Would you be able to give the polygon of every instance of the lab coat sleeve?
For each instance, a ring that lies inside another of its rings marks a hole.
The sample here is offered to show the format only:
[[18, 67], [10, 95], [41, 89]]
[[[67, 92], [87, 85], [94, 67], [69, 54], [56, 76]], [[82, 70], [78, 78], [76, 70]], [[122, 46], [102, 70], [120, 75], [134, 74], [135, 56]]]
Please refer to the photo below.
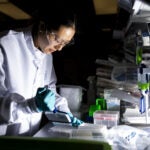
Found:
[[56, 96], [56, 100], [55, 107], [59, 110], [65, 112], [70, 113], [70, 110], [68, 106], [68, 102], [66, 98], [59, 95], [56, 89], [56, 84], [57, 80], [55, 72], [54, 67], [52, 67], [51, 79], [49, 85], [48, 83], [48, 88], [54, 92]]
[[16, 122], [20, 120], [20, 118], [25, 117], [21, 115], [22, 113], [26, 114], [30, 113], [37, 112], [36, 110], [37, 110], [34, 98], [32, 99], [26, 100], [20, 95], [16, 93], [10, 93], [5, 91], [5, 95], [0, 95], [0, 119], [2, 122], [11, 123]]
[[14, 102], [14, 98], [16, 101], [15, 94], [13, 94], [9, 93], [9, 92], [5, 85], [5, 74], [4, 67], [5, 69], [4, 59], [4, 53], [1, 48], [0, 55], [0, 121], [3, 122], [10, 122], [12, 117], [11, 116], [12, 112], [13, 114], [13, 109], [16, 105], [17, 104], [15, 100]]
[[22, 117], [27, 117], [25, 116], [20, 114], [24, 113], [22, 114], [36, 113], [37, 111], [37, 109], [34, 98], [26, 100], [24, 97], [16, 93], [11, 93], [4, 87], [0, 83], [0, 122], [7, 123], [11, 123], [19, 121]]
[[[6, 78], [5, 67], [6, 63], [4, 62], [4, 58], [5, 52], [4, 54], [2, 47], [0, 50], [0, 122], [7, 123], [16, 122], [20, 117], [24, 117], [19, 115], [20, 113], [21, 112], [30, 113], [33, 111], [31, 110], [36, 110], [36, 108], [34, 99], [30, 100], [25, 100], [24, 97], [16, 93], [13, 93], [8, 90], [10, 89], [6, 87]], [[32, 109], [31, 107], [32, 105]]]

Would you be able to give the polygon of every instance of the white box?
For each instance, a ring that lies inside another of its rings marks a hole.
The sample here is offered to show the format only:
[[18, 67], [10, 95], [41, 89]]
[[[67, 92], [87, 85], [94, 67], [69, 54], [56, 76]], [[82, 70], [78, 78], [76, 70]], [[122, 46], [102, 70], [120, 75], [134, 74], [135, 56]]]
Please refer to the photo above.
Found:
[[93, 115], [94, 123], [95, 124], [105, 125], [109, 128], [115, 126], [117, 126], [119, 122], [119, 111], [109, 111], [105, 110], [107, 111], [103, 110], [98, 110], [96, 111], [95, 111]]

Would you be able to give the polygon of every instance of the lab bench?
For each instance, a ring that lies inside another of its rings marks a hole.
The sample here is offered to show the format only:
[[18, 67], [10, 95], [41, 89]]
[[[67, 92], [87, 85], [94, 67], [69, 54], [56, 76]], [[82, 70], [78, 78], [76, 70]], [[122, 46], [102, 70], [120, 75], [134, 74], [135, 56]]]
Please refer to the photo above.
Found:
[[[98, 149], [105, 150], [109, 150], [113, 149], [111, 147], [105, 140], [101, 134], [101, 132], [99, 128], [99, 130], [100, 132], [97, 132], [97, 128], [95, 128], [95, 126], [91, 124], [91, 126], [88, 126], [88, 128], [85, 126], [79, 128], [77, 127], [72, 127], [72, 125], [68, 123], [54, 122], [49, 121], [46, 125], [37, 132], [33, 137], [36, 138], [40, 138], [57, 139], [60, 143], [61, 141], [61, 149], [63, 145], [65, 149], [70, 149], [70, 145], [71, 147], [71, 149], [81, 149], [83, 148], [87, 150], [94, 150]], [[102, 128], [101, 128], [102, 131], [104, 129]]]
[[[126, 139], [126, 135], [130, 135], [131, 132], [133, 132], [137, 134], [137, 138], [136, 136], [137, 140], [140, 132], [143, 134], [143, 138], [144, 136], [144, 131], [150, 132], [150, 128], [149, 125], [145, 124], [131, 124], [133, 125], [127, 124], [130, 126], [126, 126], [122, 128], [118, 127], [118, 131], [117, 128], [113, 131], [119, 132], [119, 131], [124, 134], [125, 132], [125, 137], [124, 135], [120, 135], [120, 133], [114, 133], [114, 137], [117, 139], [113, 139], [112, 137], [112, 142], [111, 145], [106, 140], [104, 134], [106, 135], [109, 132], [107, 127], [105, 126], [101, 126], [94, 124], [85, 123], [85, 125], [84, 126], [76, 127], [72, 127], [72, 125], [68, 123], [54, 122], [49, 121], [46, 125], [41, 128], [34, 136], [36, 138], [52, 139], [57, 139], [60, 143], [64, 149], [68, 149], [70, 145], [66, 145], [68, 144], [72, 145], [72, 148], [70, 149], [81, 149], [83, 148], [87, 150], [93, 150], [97, 149], [102, 150], [122, 150], [124, 147], [120, 144], [124, 144], [124, 143], [120, 141], [121, 142], [117, 144], [116, 140], [120, 140], [120, 137], [125, 138], [124, 142]], [[136, 130], [139, 129], [143, 129], [143, 132], [141, 131]], [[112, 132], [110, 130], [110, 138]], [[130, 130], [127, 133], [126, 129]], [[131, 141], [130, 145], [133, 146]], [[132, 127], [136, 127], [137, 128], [132, 128]]]
[[73, 139], [69, 139], [63, 138], [65, 139], [53, 138], [48, 138], [30, 137], [0, 137], [0, 141], [1, 149], [8, 150], [18, 150], [22, 149], [23, 150], [47, 150], [52, 149], [59, 150], [63, 149], [68, 150], [78, 150], [82, 149], [91, 150], [111, 150], [111, 148], [107, 143], [94, 141], [89, 141]]
[[18, 149], [27, 150], [45, 150], [50, 149], [61, 150], [59, 149], [72, 150], [82, 149], [91, 150], [112, 150], [112, 147], [106, 142], [101, 137], [101, 140], [95, 137], [99, 137], [97, 136], [90, 136], [92, 135], [88, 132], [85, 136], [85, 132], [77, 132], [75, 131], [79, 131], [78, 128], [73, 127], [67, 123], [58, 123], [52, 122], [50, 121], [37, 132], [33, 137], [19, 136], [0, 136], [0, 147], [6, 150], [20, 150]]

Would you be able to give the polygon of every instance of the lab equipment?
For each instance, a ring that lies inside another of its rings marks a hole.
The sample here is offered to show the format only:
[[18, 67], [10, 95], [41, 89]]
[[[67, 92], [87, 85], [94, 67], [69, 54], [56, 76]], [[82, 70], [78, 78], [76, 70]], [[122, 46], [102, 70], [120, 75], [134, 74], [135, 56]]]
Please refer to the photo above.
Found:
[[55, 107], [54, 108], [55, 102], [55, 94], [50, 90], [46, 87], [41, 87], [43, 88], [38, 88], [35, 98], [37, 107], [38, 109], [38, 111], [53, 111]]
[[103, 98], [97, 98], [96, 101], [96, 105], [90, 105], [89, 112], [89, 117], [93, 117], [93, 113], [97, 110], [106, 110], [107, 108], [106, 104], [106, 100]]
[[150, 68], [144, 68], [142, 64], [138, 70], [138, 85], [141, 92], [141, 96], [139, 105], [140, 105], [139, 107], [141, 114], [144, 113], [145, 113], [145, 118], [146, 116], [145, 120], [146, 118], [146, 123], [148, 123], [148, 117], [149, 101], [149, 88], [150, 84], [149, 86], [150, 76]]
[[70, 117], [66, 114], [65, 113], [61, 113], [57, 112], [58, 113], [49, 112], [45, 112], [45, 114], [49, 121], [54, 122], [59, 122], [66, 123], [70, 123], [71, 121]]
[[120, 104], [120, 99], [116, 97], [112, 97], [111, 94], [113, 90], [114, 89], [104, 89], [104, 97], [106, 100], [107, 110], [111, 110], [120, 111], [120, 106], [121, 102]]
[[56, 109], [55, 108], [54, 113], [61, 113], [67, 115], [70, 119], [72, 126], [77, 127], [79, 126], [84, 122], [80, 120], [75, 117], [74, 117], [72, 113], [68, 113], [60, 111]]
[[141, 34], [142, 34], [140, 30], [139, 29], [137, 40], [136, 57], [136, 62], [138, 66], [138, 86], [141, 93], [141, 97], [140, 100], [139, 107], [141, 114], [144, 113], [145, 113], [145, 117], [146, 123], [148, 123], [148, 119], [149, 103], [149, 92], [150, 82], [149, 84], [150, 80], [150, 68], [148, 68], [144, 63], [143, 65], [142, 58], [143, 49], [142, 51], [143, 45], [142, 38]]
[[71, 126], [77, 127], [81, 125], [83, 122], [84, 124], [84, 122], [78, 119], [74, 116], [73, 115], [71, 112], [66, 113], [68, 112], [59, 111], [59, 110], [55, 108], [53, 111], [54, 112], [45, 112], [46, 115], [49, 120], [52, 121], [57, 122], [70, 123], [73, 125]]
[[[139, 111], [139, 107], [138, 106], [132, 107], [127, 106], [124, 113], [123, 112], [123, 116], [121, 120], [121, 121], [127, 123], [128, 124], [132, 124], [136, 125], [136, 124], [140, 126], [148, 126], [146, 125], [150, 126], [147, 124], [145, 124], [145, 113], [140, 114], [142, 113]], [[149, 114], [150, 116], [150, 111]]]
[[102, 110], [98, 110], [94, 112], [93, 116], [94, 120], [94, 124], [104, 125], [108, 127], [109, 128], [114, 127], [112, 126], [117, 126], [119, 123], [119, 111], [114, 111]]
[[57, 87], [60, 95], [63, 97], [65, 97], [67, 99], [68, 105], [71, 111], [74, 112], [79, 112], [80, 110], [82, 100], [83, 92], [85, 89], [83, 87], [75, 85], [58, 85]]
[[101, 140], [105, 141], [104, 136], [107, 132], [107, 130], [108, 130], [106, 126], [104, 126], [96, 124], [84, 123], [80, 126], [76, 128], [72, 126], [73, 125], [67, 123], [53, 122], [49, 122], [34, 135], [34, 137], [50, 137], [63, 138], [67, 138], [72, 139], [70, 138], [79, 139], [86, 139], [91, 140], [89, 139], [97, 140]]
[[128, 102], [139, 106], [139, 98], [135, 97], [130, 94], [127, 93], [127, 92], [120, 90], [116, 89], [112, 89], [110, 92], [110, 97], [115, 97], [113, 98], [117, 97], [117, 98], [126, 102]]

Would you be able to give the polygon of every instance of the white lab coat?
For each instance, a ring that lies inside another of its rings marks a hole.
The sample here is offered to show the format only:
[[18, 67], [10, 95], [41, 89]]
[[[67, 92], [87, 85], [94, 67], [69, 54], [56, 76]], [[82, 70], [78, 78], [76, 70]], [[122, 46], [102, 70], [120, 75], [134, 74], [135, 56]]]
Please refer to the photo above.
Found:
[[14, 31], [10, 30], [10, 31], [4, 33], [0, 40], [0, 135], [5, 135], [15, 124], [19, 125], [18, 131], [20, 135], [33, 135], [38, 129], [40, 124], [41, 118], [42, 113], [37, 113], [36, 108], [34, 97], [36, 93], [38, 87], [42, 87], [47, 85], [50, 89], [54, 91], [56, 95], [56, 106], [60, 111], [70, 112], [66, 99], [57, 94], [56, 89], [56, 78], [54, 70], [53, 65], [52, 55], [47, 55], [43, 53], [34, 46], [33, 41], [31, 34], [31, 32], [28, 28], [23, 31]]

